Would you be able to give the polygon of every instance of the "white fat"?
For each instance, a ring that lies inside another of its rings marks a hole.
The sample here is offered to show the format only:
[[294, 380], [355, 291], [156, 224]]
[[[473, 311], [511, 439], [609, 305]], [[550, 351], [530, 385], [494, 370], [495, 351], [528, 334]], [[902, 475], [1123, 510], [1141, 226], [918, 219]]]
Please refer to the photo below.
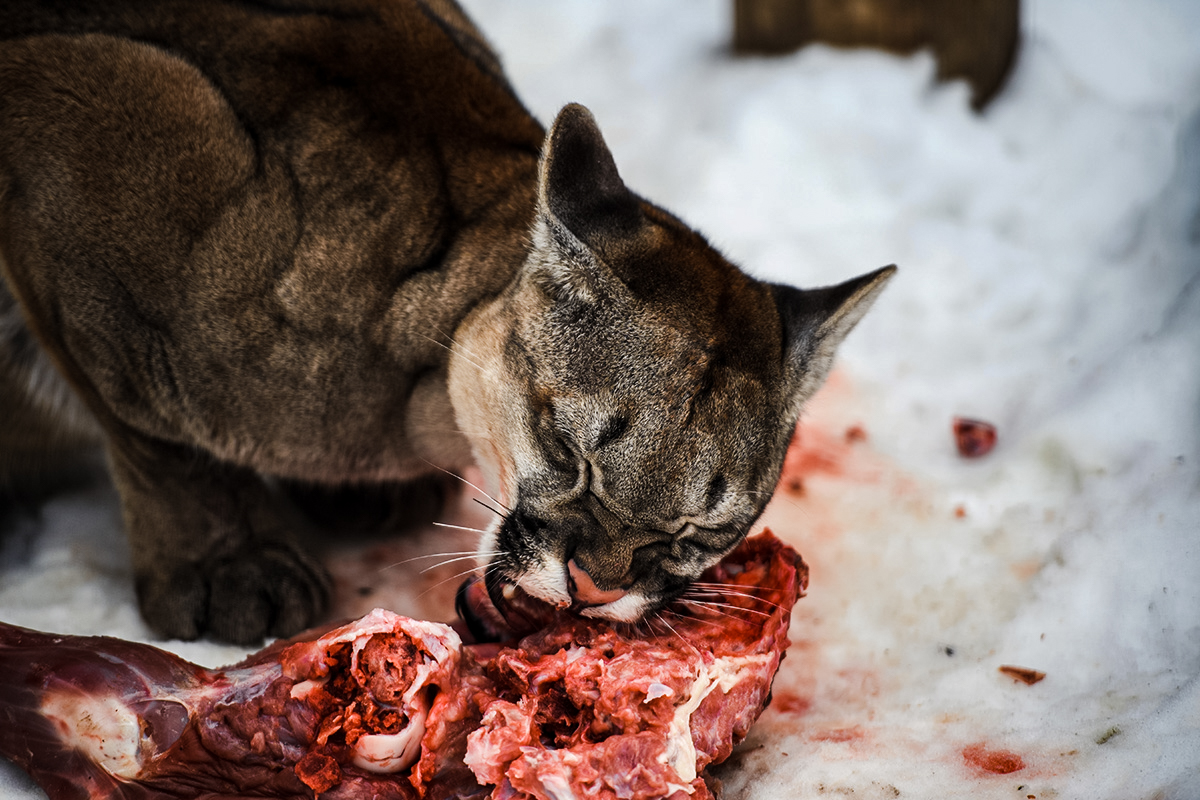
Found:
[[319, 641], [325, 646], [343, 642], [354, 642], [354, 650], [356, 654], [372, 635], [402, 632], [417, 642], [418, 646], [440, 662], [449, 657], [456, 656], [461, 647], [461, 640], [451, 627], [444, 624], [406, 618], [385, 609], [377, 608], [359, 620], [329, 633]]
[[372, 734], [361, 737], [354, 746], [353, 764], [372, 773], [389, 774], [406, 769], [416, 762], [419, 755], [427, 717], [427, 709], [421, 708], [409, 717], [408, 725], [397, 734]]
[[708, 669], [702, 665], [699, 673], [691, 687], [688, 701], [676, 707], [674, 716], [669, 727], [664, 755], [666, 761], [684, 781], [689, 782], [696, 778], [696, 752], [690, 728], [691, 716], [714, 686], [710, 681]]
[[42, 701], [41, 712], [54, 726], [65, 745], [79, 751], [97, 765], [113, 776], [125, 779], [136, 778], [142, 769], [142, 732], [138, 714], [114, 697], [87, 696], [73, 691], [62, 691], [49, 694]]
[[674, 693], [672, 689], [664, 684], [657, 682], [652, 682], [647, 689], [646, 696], [642, 703], [647, 703], [660, 697], [670, 695]]
[[327, 678], [321, 679], [310, 679], [299, 682], [293, 685], [290, 691], [289, 696], [293, 699], [302, 700], [308, 696], [314, 690], [325, 685]]
[[[662, 757], [676, 772], [682, 780], [689, 783], [696, 778], [696, 753], [690, 726], [691, 716], [707, 696], [716, 688], [725, 694], [745, 677], [747, 672], [768, 666], [772, 657], [771, 653], [758, 655], [716, 658], [711, 665], [700, 665], [698, 674], [691, 687], [687, 701], [677, 706], [668, 731], [666, 747]], [[691, 794], [691, 787], [684, 789]]]
[[541, 776], [542, 786], [550, 800], [576, 800], [576, 796], [571, 787], [569, 782], [563, 775], [557, 774], [549, 774], [551, 775]]
[[773, 658], [773, 654], [769, 653], [745, 656], [732, 656], [715, 659], [713, 664], [709, 668], [710, 676], [718, 685], [722, 692], [726, 693], [738, 683], [746, 677], [746, 673], [752, 669], [763, 669], [768, 667]]

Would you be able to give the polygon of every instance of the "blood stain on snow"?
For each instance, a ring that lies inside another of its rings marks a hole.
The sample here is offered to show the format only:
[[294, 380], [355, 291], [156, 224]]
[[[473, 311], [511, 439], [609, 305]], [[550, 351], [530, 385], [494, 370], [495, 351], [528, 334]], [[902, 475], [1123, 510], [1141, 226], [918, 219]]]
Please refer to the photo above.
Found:
[[844, 436], [846, 442], [852, 444], [866, 441], [868, 437], [864, 428], [860, 425], [855, 424], [846, 429]]
[[788, 491], [794, 494], [802, 494], [804, 490], [804, 479], [819, 474], [839, 476], [843, 473], [843, 462], [846, 445], [845, 441], [839, 441], [824, 431], [816, 428], [797, 426], [785, 457], [780, 483]]
[[997, 749], [988, 749], [982, 742], [966, 746], [962, 751], [963, 760], [969, 765], [980, 771], [992, 774], [1003, 775], [1016, 772], [1025, 768], [1025, 764], [1021, 756], [1010, 751]]
[[1042, 570], [1043, 566], [1041, 559], [1025, 559], [1014, 562], [1010, 565], [1010, 569], [1015, 577], [1022, 581], [1028, 580], [1036, 575]]
[[865, 738], [865, 733], [859, 725], [847, 727], [826, 729], [812, 733], [810, 738], [817, 741], [840, 743], [858, 741]]
[[812, 705], [812, 698], [801, 696], [793, 691], [773, 692], [770, 708], [776, 711], [789, 714], [802, 715], [809, 711]]
[[805, 491], [805, 480], [817, 476], [840, 478], [855, 478], [865, 481], [874, 481], [879, 477], [873, 470], [851, 469], [849, 462], [856, 454], [856, 445], [866, 441], [867, 436], [864, 429], [857, 425], [849, 426], [841, 436], [813, 424], [801, 423], [795, 430], [784, 461], [779, 487], [794, 495], [803, 495]]
[[784, 493], [801, 496], [806, 494], [808, 478], [822, 477], [871, 483], [879, 482], [880, 468], [870, 448], [862, 446], [869, 440], [867, 429], [861, 420], [855, 419], [855, 394], [852, 384], [844, 374], [836, 369], [809, 403], [802, 420], [795, 428], [786, 454], [778, 489]]

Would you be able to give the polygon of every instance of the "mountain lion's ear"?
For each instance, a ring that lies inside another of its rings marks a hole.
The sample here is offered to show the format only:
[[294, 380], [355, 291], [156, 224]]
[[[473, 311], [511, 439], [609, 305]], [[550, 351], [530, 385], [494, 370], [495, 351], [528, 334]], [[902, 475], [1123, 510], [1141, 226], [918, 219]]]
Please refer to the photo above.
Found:
[[539, 171], [539, 204], [543, 213], [550, 215], [581, 241], [596, 249], [603, 249], [603, 240], [610, 237], [630, 234], [636, 231], [642, 220], [638, 199], [627, 189], [620, 176], [612, 156], [590, 111], [580, 104], [569, 104], [560, 111], [545, 141]]
[[794, 412], [798, 413], [801, 405], [818, 389], [828, 375], [836, 348], [867, 311], [897, 269], [894, 264], [834, 286], [805, 290], [783, 285], [772, 285], [772, 289], [783, 326], [785, 345], [785, 372], [791, 388]]
[[542, 253], [542, 265], [557, 284], [577, 295], [588, 295], [598, 288], [597, 281], [618, 280], [599, 260], [616, 251], [623, 240], [635, 235], [644, 222], [638, 199], [623, 183], [612, 156], [590, 111], [578, 104], [569, 104], [560, 111], [545, 140], [539, 167], [537, 240], [547, 235], [549, 240], [535, 242]]

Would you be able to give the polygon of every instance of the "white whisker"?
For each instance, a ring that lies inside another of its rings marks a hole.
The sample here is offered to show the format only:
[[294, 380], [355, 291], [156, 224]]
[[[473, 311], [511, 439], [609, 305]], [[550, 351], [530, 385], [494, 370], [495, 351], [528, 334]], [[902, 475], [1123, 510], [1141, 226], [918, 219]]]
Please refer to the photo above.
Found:
[[692, 592], [688, 592], [683, 595], [684, 597], [697, 600], [699, 602], [715, 602], [722, 599], [730, 600], [734, 598], [739, 598], [746, 600], [755, 601], [744, 605], [732, 601], [730, 605], [741, 608], [749, 605], [760, 604], [771, 609], [780, 609], [780, 605], [763, 599], [747, 595], [727, 594], [715, 592], [698, 593]]
[[[743, 586], [736, 584], [725, 584], [703, 583], [692, 583], [687, 591], [690, 592], [698, 590], [709, 595], [725, 595], [733, 597], [741, 597], [777, 607], [781, 607], [776, 603], [768, 600], [755, 593], [739, 591]], [[762, 587], [756, 587], [756, 592], [774, 593], [783, 594], [785, 590]]]
[[464, 477], [430, 462], [425, 459], [421, 459], [428, 465], [448, 475], [457, 479], [468, 486], [469, 486], [494, 503], [507, 511], [512, 511], [497, 499], [473, 483], [465, 479]]
[[724, 598], [737, 597], [747, 599], [766, 606], [777, 609], [781, 608], [781, 605], [752, 594], [737, 592], [726, 590], [689, 590], [683, 594], [686, 597], [713, 597]]
[[472, 498], [472, 500], [491, 512], [496, 515], [501, 517], [505, 517], [505, 514], [484, 502], [478, 498]]
[[740, 590], [752, 588], [756, 591], [781, 593], [786, 590], [776, 588], [757, 586], [749, 586], [743, 584], [724, 582], [713, 582], [695, 581], [689, 585], [716, 589], [727, 589]]
[[[748, 613], [766, 617], [772, 616], [770, 613], [726, 603], [719, 603], [711, 601], [703, 601], [684, 598], [680, 598], [679, 602], [714, 609], [723, 608], [735, 611]], [[734, 616], [730, 614], [723, 614], [726, 616]], [[723, 613], [718, 611], [714, 613]]]
[[471, 356], [471, 358], [480, 361], [484, 361], [485, 359], [458, 340], [451, 334], [447, 333], [438, 327], [433, 328], [448, 340], [451, 344], [456, 346], [463, 352]]
[[447, 583], [467, 576], [476, 571], [476, 567], [473, 567], [451, 576], [436, 583], [431, 586], [423, 592], [418, 595], [418, 599]]
[[[733, 618], [730, 615], [720, 611], [719, 609], [723, 604], [707, 601], [692, 600], [685, 597], [679, 597], [674, 602], [680, 604], [686, 604], [709, 613]], [[683, 609], [692, 614], [694, 609]]]
[[680, 633], [663, 618], [660, 612], [656, 612], [655, 617], [660, 621], [685, 645], [694, 651], [699, 656], [700, 654], [698, 649], [684, 638]]
[[484, 557], [481, 553], [473, 553], [471, 554], [448, 559], [427, 567], [421, 570], [420, 573], [423, 574], [439, 568], [448, 564]]
[[[661, 613], [668, 613], [684, 621], [694, 623], [699, 623], [718, 628], [722, 628], [722, 624], [709, 620], [703, 619], [694, 615], [688, 615], [682, 614], [677, 611], [668, 608], [664, 608]], [[721, 616], [729, 616], [722, 613]]]
[[432, 525], [434, 526], [458, 530], [473, 532], [481, 534], [486, 533], [486, 531], [482, 529], [439, 522], [433, 522]]
[[385, 571], [419, 560], [435, 558], [442, 558], [448, 556], [469, 556], [473, 555], [486, 556], [492, 556], [499, 555], [502, 551], [491, 551], [487, 552], [473, 550], [469, 551], [465, 551], [443, 552], [419, 555], [396, 562], [378, 569], [379, 573]]
[[[485, 367], [464, 353], [460, 350], [459, 355], [466, 361], [474, 366], [482, 373], [486, 373]], [[448, 345], [423, 333], [418, 332], [419, 336], [444, 348], [449, 352], [454, 353], [453, 349]]]

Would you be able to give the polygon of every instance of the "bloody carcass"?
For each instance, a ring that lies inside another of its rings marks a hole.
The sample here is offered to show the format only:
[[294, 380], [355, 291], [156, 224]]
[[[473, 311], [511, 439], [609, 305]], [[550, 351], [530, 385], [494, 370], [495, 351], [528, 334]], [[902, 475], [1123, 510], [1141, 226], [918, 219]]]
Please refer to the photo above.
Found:
[[747, 540], [678, 602], [636, 626], [587, 621], [559, 612], [540, 621], [540, 629], [504, 644], [463, 644], [453, 628], [377, 610], [357, 621], [300, 641], [278, 643], [230, 668], [207, 670], [153, 647], [105, 637], [56, 636], [0, 624], [0, 752], [24, 767], [52, 798], [270, 797], [289, 798], [613, 798], [708, 797], [701, 771], [728, 756], [769, 701], [770, 685], [784, 651], [791, 608], [805, 587], [808, 572], [795, 552], [766, 532]]

